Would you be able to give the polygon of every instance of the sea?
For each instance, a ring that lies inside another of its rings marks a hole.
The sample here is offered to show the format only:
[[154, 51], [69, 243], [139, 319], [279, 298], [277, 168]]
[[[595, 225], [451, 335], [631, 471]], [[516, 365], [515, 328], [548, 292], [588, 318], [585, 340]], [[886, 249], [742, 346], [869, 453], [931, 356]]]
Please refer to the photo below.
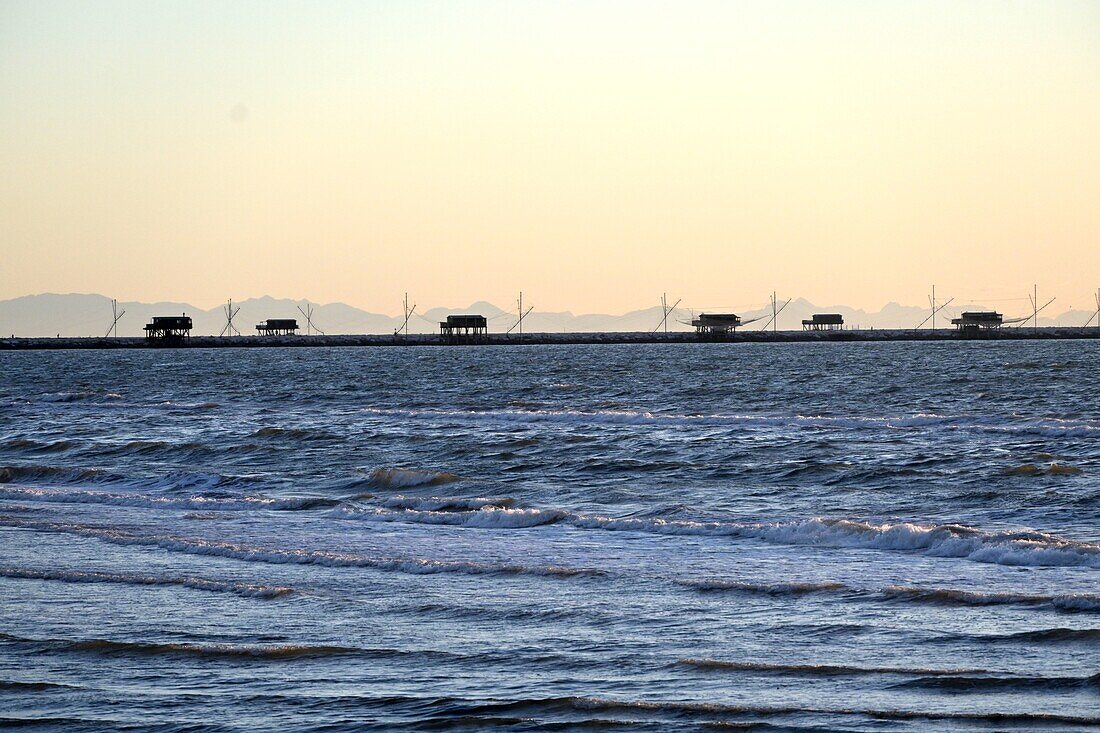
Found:
[[0, 352], [0, 727], [74, 731], [432, 730], [1075, 731], [1100, 728], [1100, 341], [1056, 341], [100, 350]]

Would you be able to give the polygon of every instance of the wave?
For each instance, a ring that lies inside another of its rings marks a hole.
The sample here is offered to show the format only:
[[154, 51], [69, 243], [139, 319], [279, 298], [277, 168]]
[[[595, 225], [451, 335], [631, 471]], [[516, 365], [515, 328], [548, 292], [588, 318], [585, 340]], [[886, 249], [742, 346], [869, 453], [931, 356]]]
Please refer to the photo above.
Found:
[[1100, 568], [1100, 544], [1069, 540], [1038, 532], [988, 532], [956, 524], [922, 525], [907, 522], [875, 524], [856, 520], [820, 518], [769, 523], [760, 523], [576, 516], [570, 520], [577, 527], [603, 530], [648, 532], [660, 534], [718, 536], [755, 539], [781, 544], [919, 552], [932, 557], [947, 557], [1012, 566], [1068, 566]]
[[107, 655], [137, 655], [141, 656], [182, 655], [231, 659], [288, 660], [351, 655], [372, 656], [387, 656], [401, 654], [398, 650], [383, 649], [379, 650], [327, 645], [293, 644], [266, 645], [244, 644], [201, 644], [166, 642], [136, 642], [99, 639], [68, 640], [64, 639], [36, 639], [16, 636], [9, 634], [0, 634], [0, 638], [19, 645], [35, 647], [44, 651], [93, 653]]
[[506, 528], [513, 529], [526, 528], [555, 523], [568, 516], [566, 512], [554, 509], [508, 508], [489, 505], [474, 510], [454, 511], [424, 511], [411, 509], [393, 510], [369, 508], [344, 507], [340, 509], [342, 516], [353, 519], [388, 522], [405, 522], [421, 524], [460, 526], [474, 528]]
[[[958, 524], [874, 523], [844, 518], [821, 518], [768, 522], [673, 519], [658, 517], [613, 517], [579, 514], [556, 508], [515, 508], [514, 502], [505, 508], [483, 498], [413, 498], [398, 496], [383, 503], [383, 508], [340, 507], [343, 515], [350, 518], [485, 528], [524, 528], [561, 522], [580, 529], [639, 532], [666, 535], [708, 536], [758, 540], [779, 544], [910, 552], [1010, 566], [1054, 566], [1100, 568], [1100, 544], [1065, 539], [1038, 531], [990, 532]], [[1091, 600], [1088, 596], [1049, 601], [1068, 609], [1088, 610]]]
[[1049, 677], [1027, 676], [1014, 677], [992, 676], [952, 676], [933, 677], [925, 676], [893, 685], [892, 689], [917, 689], [957, 693], [968, 692], [985, 693], [994, 692], [1053, 692], [1071, 690], [1086, 690], [1100, 689], [1100, 674], [1089, 677]]
[[937, 669], [883, 666], [879, 667], [869, 667], [842, 665], [817, 664], [781, 664], [758, 662], [745, 662], [729, 661], [706, 658], [687, 658], [678, 660], [676, 664], [700, 669], [774, 673], [795, 676], [845, 676], [900, 675], [942, 676], [966, 674], [986, 674], [986, 670], [976, 669]]
[[1074, 628], [1057, 627], [999, 634], [973, 633], [945, 633], [929, 640], [936, 643], [955, 645], [961, 643], [998, 644], [1003, 643], [1014, 644], [1019, 643], [1032, 644], [1070, 645], [1091, 646], [1100, 644], [1100, 628]]
[[23, 579], [55, 581], [70, 583], [107, 583], [146, 586], [175, 586], [220, 593], [230, 593], [246, 597], [268, 599], [284, 597], [294, 592], [293, 588], [287, 587], [224, 581], [195, 577], [180, 577], [126, 573], [114, 573], [94, 571], [38, 570], [0, 567], [0, 577]]
[[1043, 594], [960, 590], [956, 589], [902, 586], [890, 586], [880, 590], [861, 589], [839, 582], [790, 582], [762, 583], [706, 578], [702, 579], [682, 579], [675, 581], [678, 585], [702, 592], [725, 592], [772, 596], [799, 596], [822, 593], [845, 593], [851, 597], [875, 600], [902, 601], [948, 606], [1018, 605], [1050, 608], [1058, 611], [1091, 613], [1100, 612], [1100, 595], [1087, 593]]
[[729, 591], [742, 593], [775, 596], [789, 595], [793, 596], [851, 590], [847, 585], [837, 582], [800, 582], [756, 583], [711, 579], [683, 580], [677, 582], [681, 585], [703, 592], [716, 591]]
[[623, 410], [549, 410], [541, 409], [471, 410], [377, 408], [364, 408], [367, 414], [415, 419], [458, 420], [470, 422], [553, 423], [572, 425], [616, 425], [704, 427], [758, 429], [784, 428], [888, 430], [934, 428], [1020, 433], [1050, 437], [1100, 437], [1100, 421], [1050, 418], [955, 416], [921, 413], [905, 416], [843, 416], [714, 414], [684, 414]]
[[456, 481], [460, 478], [451, 473], [417, 469], [391, 468], [375, 468], [370, 473], [368, 479], [369, 483], [375, 486], [385, 488], [401, 488], [423, 486], [433, 486]]
[[245, 510], [264, 509], [282, 511], [294, 511], [333, 507], [341, 502], [337, 500], [320, 497], [300, 497], [283, 499], [260, 495], [244, 495], [229, 497], [223, 495], [207, 496], [200, 493], [186, 497], [167, 497], [142, 494], [96, 490], [67, 490], [8, 486], [0, 489], [0, 499], [6, 499], [53, 503], [95, 504], [144, 508], [159, 508], [205, 510]]
[[173, 455], [194, 456], [214, 452], [211, 446], [202, 443], [149, 440], [138, 440], [126, 443], [120, 446], [100, 446], [95, 451], [89, 450], [88, 454], [119, 456], [120, 455], [156, 456], [163, 455]]
[[230, 489], [251, 486], [262, 480], [252, 476], [239, 476], [193, 471], [171, 472], [162, 476], [152, 477], [127, 476], [96, 468], [87, 468], [64, 466], [36, 465], [0, 466], [0, 484], [24, 484], [47, 483], [51, 485], [111, 485], [139, 489], [178, 490], [199, 490]]
[[577, 712], [628, 715], [637, 724], [637, 717], [644, 713], [681, 718], [709, 720], [742, 717], [777, 717], [810, 715], [848, 717], [861, 717], [880, 720], [914, 720], [995, 723], [1019, 726], [1057, 723], [1090, 726], [1100, 725], [1100, 717], [1041, 712], [961, 712], [925, 710], [873, 709], [787, 705], [728, 704], [667, 700], [620, 700], [605, 698], [572, 696], [566, 697], [518, 700], [492, 703], [462, 703], [466, 701], [436, 700], [441, 704], [446, 703], [453, 712], [465, 710], [482, 714], [497, 713], [573, 713]]
[[1059, 475], [1071, 476], [1072, 475], [1080, 475], [1084, 472], [1078, 467], [1066, 464], [1052, 463], [1047, 466], [1039, 466], [1035, 464], [1030, 463], [1005, 470], [1007, 475], [1026, 476]]
[[69, 391], [43, 394], [38, 396], [36, 400], [49, 403], [69, 403], [91, 401], [101, 402], [106, 401], [115, 401], [124, 399], [121, 394], [104, 390], [83, 390], [81, 391]]
[[887, 598], [931, 603], [939, 605], [980, 606], [1009, 604], [1014, 605], [1024, 605], [1047, 606], [1066, 611], [1100, 612], [1100, 595], [1087, 593], [1074, 593], [1050, 595], [1006, 592], [987, 592], [901, 586], [890, 586], [881, 593]]
[[[579, 529], [640, 532], [667, 535], [691, 535], [751, 539], [780, 544], [909, 552], [1010, 566], [1052, 566], [1100, 568], [1100, 544], [1065, 539], [1033, 530], [990, 532], [957, 524], [876, 523], [844, 518], [817, 518], [769, 522], [749, 522], [585, 515], [554, 508], [517, 508], [511, 499], [418, 497], [393, 496], [383, 508], [348, 507], [338, 500], [321, 497], [276, 498], [260, 494], [206, 495], [214, 489], [247, 487], [258, 479], [198, 473], [171, 474], [151, 480], [122, 477], [94, 469], [79, 469], [44, 466], [0, 467], [0, 498], [47, 502], [92, 503], [199, 510], [234, 509], [297, 510], [338, 507], [343, 516], [378, 521], [399, 521], [493, 529], [526, 528], [563, 522]], [[390, 487], [431, 485], [458, 480], [453, 474], [413, 469], [379, 468], [370, 473], [370, 483]], [[139, 488], [143, 493], [90, 490], [72, 491], [11, 486], [42, 481], [57, 484], [125, 485]], [[1051, 601], [1066, 609], [1088, 610], [1094, 599], [1077, 597]], [[151, 496], [143, 492], [151, 488], [178, 491], [194, 490], [193, 495], [176, 497]]]
[[324, 430], [305, 428], [293, 428], [263, 427], [252, 433], [252, 437], [269, 438], [284, 438], [301, 441], [318, 440], [343, 440], [342, 436]]
[[1030, 631], [1011, 633], [995, 637], [991, 636], [982, 637], [988, 639], [1000, 639], [1016, 641], [1061, 642], [1065, 641], [1072, 642], [1095, 642], [1100, 641], [1100, 629], [1096, 628], [1082, 629], [1060, 628], [1053, 628]]
[[2, 445], [3, 448], [28, 453], [54, 453], [67, 451], [77, 446], [79, 442], [71, 440], [61, 440], [49, 442], [41, 442], [30, 439], [22, 438], [18, 438], [5, 441]]
[[356, 567], [418, 575], [445, 573], [477, 575], [530, 575], [563, 578], [604, 576], [604, 572], [598, 569], [565, 567], [556, 565], [528, 566], [517, 564], [403, 557], [371, 556], [321, 550], [285, 549], [169, 535], [143, 535], [117, 528], [66, 523], [32, 521], [0, 516], [0, 525], [85, 536], [120, 545], [149, 546], [186, 554], [222, 557], [258, 563], [313, 565], [332, 567]]
[[74, 689], [72, 685], [49, 682], [32, 682], [9, 680], [0, 680], [0, 691], [28, 692], [33, 691], [45, 691], [57, 689]]
[[[396, 509], [410, 509], [422, 511], [474, 511], [484, 509], [491, 509], [510, 508], [515, 506], [515, 500], [509, 497], [491, 498], [474, 497], [470, 498], [460, 497], [409, 497], [397, 495], [383, 501], [382, 505], [387, 508]], [[363, 498], [374, 498], [369, 495]]]
[[10, 466], [0, 467], [0, 484], [17, 483], [22, 483], [34, 481], [49, 481], [55, 483], [93, 483], [108, 482], [113, 480], [124, 481], [124, 477], [98, 469], [90, 468], [77, 468], [31, 465], [33, 466]]

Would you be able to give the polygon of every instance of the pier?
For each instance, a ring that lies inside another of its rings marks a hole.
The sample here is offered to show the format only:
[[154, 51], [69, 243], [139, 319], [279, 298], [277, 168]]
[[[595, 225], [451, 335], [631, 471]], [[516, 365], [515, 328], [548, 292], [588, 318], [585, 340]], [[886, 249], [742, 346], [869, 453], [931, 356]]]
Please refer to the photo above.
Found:
[[[481, 333], [476, 341], [455, 342], [443, 334], [412, 334], [396, 338], [394, 334], [354, 335], [214, 336], [192, 336], [174, 345], [196, 348], [422, 346], [466, 348], [517, 346], [668, 344], [688, 345], [711, 342], [692, 331], [668, 332], [524, 333], [521, 339], [517, 334]], [[783, 331], [760, 330], [729, 332], [719, 342], [724, 345], [751, 343], [808, 343], [895, 342], [903, 341], [972, 343], [957, 329], [865, 329], [859, 330]], [[140, 337], [45, 337], [41, 338], [0, 338], [0, 350], [96, 349], [145, 348], [168, 345]], [[1067, 339], [1100, 339], [1100, 329], [1093, 327], [1021, 327], [983, 331], [983, 341]]]

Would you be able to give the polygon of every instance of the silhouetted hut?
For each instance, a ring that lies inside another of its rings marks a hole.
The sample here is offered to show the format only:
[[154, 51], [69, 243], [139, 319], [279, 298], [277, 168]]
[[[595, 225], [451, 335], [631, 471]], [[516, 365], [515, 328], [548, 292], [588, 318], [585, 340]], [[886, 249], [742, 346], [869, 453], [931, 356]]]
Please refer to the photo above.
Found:
[[1001, 328], [1004, 320], [1003, 314], [992, 311], [982, 311], [980, 312], [963, 312], [960, 317], [952, 319], [952, 324], [956, 326], [958, 334], [963, 337], [979, 337], [983, 332], [990, 332]]
[[470, 314], [460, 314], [456, 315], [448, 315], [446, 321], [440, 322], [440, 332], [450, 342], [483, 340], [487, 335], [487, 319], [484, 315]]
[[296, 319], [268, 319], [264, 322], [256, 325], [256, 329], [259, 335], [264, 336], [272, 336], [295, 335], [299, 327], [297, 323]]
[[802, 320], [803, 330], [809, 331], [836, 330], [842, 329], [844, 322], [842, 314], [814, 314], [811, 319], [806, 320]]
[[144, 326], [145, 336], [148, 341], [164, 345], [180, 344], [190, 337], [190, 332], [193, 326], [192, 319], [185, 315], [179, 316], [159, 316], [153, 317], [151, 322]]
[[713, 314], [701, 313], [698, 317], [692, 320], [691, 324], [700, 335], [717, 336], [729, 334], [742, 325], [742, 320], [738, 314]]

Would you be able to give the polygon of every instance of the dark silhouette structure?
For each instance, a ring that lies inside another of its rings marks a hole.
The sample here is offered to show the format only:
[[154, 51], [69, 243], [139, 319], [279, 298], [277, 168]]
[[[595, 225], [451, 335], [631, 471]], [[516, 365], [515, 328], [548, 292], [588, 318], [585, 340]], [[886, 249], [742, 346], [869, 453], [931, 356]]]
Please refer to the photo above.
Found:
[[487, 320], [485, 316], [476, 314], [460, 314], [456, 315], [448, 315], [446, 321], [440, 322], [440, 333], [450, 342], [471, 342], [483, 340], [487, 334]]
[[700, 336], [719, 337], [730, 334], [743, 324], [740, 316], [736, 314], [713, 314], [701, 313], [698, 317], [692, 320], [691, 324]]
[[841, 314], [814, 314], [810, 320], [802, 320], [803, 330], [808, 331], [839, 330], [843, 328], [844, 320]]
[[192, 319], [184, 314], [180, 316], [159, 316], [153, 317], [152, 322], [144, 326], [146, 340], [161, 345], [181, 345], [189, 339], [191, 330], [193, 326]]
[[991, 311], [982, 311], [978, 312], [963, 312], [960, 317], [952, 319], [952, 324], [956, 326], [959, 335], [965, 338], [971, 338], [980, 337], [983, 332], [991, 332], [1001, 328], [1004, 322], [1003, 314]]
[[268, 319], [264, 322], [256, 325], [256, 329], [259, 335], [264, 336], [274, 336], [295, 335], [299, 327], [296, 319]]

